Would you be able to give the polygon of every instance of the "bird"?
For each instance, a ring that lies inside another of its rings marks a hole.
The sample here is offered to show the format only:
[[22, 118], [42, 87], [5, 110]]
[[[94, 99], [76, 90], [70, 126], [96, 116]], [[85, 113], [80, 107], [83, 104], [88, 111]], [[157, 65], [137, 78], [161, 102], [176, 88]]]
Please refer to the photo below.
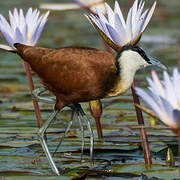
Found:
[[48, 149], [48, 147], [44, 138], [44, 134], [50, 124], [55, 118], [58, 112], [62, 110], [65, 106], [69, 106], [75, 112], [76, 112], [80, 121], [85, 120], [89, 129], [91, 145], [90, 148], [90, 158], [93, 159], [93, 147], [94, 139], [92, 129], [90, 125], [90, 122], [87, 117], [80, 104], [82, 102], [87, 102], [93, 100], [101, 99], [116, 96], [126, 91], [132, 84], [136, 71], [147, 66], [155, 65], [163, 69], [167, 68], [157, 60], [149, 55], [143, 48], [135, 45], [127, 45], [121, 48], [121, 50], [117, 53], [116, 57], [110, 53], [106, 51], [94, 48], [84, 47], [67, 47], [56, 49], [24, 45], [25, 44], [15, 43], [16, 52], [24, 61], [28, 63], [33, 71], [37, 74], [45, 88], [41, 91], [37, 91], [34, 93], [34, 97], [40, 100], [46, 100], [46, 98], [39, 96], [43, 91], [47, 89], [55, 95], [56, 99], [49, 100], [53, 103], [55, 102], [54, 111], [43, 125], [38, 132], [40, 143], [45, 153], [52, 170], [56, 175], [60, 175], [60, 174], [56, 166]]

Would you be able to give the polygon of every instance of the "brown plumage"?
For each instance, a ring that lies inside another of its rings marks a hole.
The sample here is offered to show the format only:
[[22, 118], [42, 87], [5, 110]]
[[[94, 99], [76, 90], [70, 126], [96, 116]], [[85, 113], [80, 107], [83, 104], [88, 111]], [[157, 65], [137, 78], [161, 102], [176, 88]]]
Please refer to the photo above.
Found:
[[16, 44], [17, 52], [23, 59], [29, 63], [32, 69], [40, 78], [42, 82], [56, 97], [56, 103], [55, 108], [59, 110], [65, 106], [69, 104], [99, 99], [106, 97], [109, 92], [114, 88], [119, 80], [119, 76], [116, 74], [117, 70], [115, 64], [115, 60], [112, 54], [105, 51], [92, 48], [84, 48], [72, 47], [56, 49], [51, 49], [39, 47], [34, 47], [18, 44]]

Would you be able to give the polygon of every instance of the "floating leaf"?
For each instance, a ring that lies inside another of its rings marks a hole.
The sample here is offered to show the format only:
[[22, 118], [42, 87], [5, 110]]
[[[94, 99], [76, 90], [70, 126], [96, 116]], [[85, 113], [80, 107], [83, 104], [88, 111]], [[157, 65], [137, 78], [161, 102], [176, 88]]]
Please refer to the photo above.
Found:
[[24, 141], [19, 141], [15, 140], [13, 141], [9, 141], [5, 143], [0, 143], [0, 146], [5, 147], [27, 147], [31, 145], [37, 144], [41, 143], [40, 142], [36, 140], [32, 141], [26, 141], [28, 142]]

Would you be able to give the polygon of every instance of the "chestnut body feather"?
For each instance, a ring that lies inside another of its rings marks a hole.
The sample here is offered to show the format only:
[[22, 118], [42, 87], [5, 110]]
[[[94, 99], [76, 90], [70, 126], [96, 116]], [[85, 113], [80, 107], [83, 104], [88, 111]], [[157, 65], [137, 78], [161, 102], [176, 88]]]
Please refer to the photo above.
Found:
[[80, 48], [72, 47], [56, 49], [52, 49], [37, 47], [33, 47], [20, 44], [17, 44], [18, 53], [23, 59], [29, 63], [32, 69], [40, 78], [42, 82], [56, 97], [56, 109], [60, 109], [65, 106], [69, 104], [94, 100], [100, 99], [106, 97], [111, 90], [115, 88], [116, 85], [119, 81], [119, 77], [117, 74], [117, 69], [115, 65], [115, 60], [112, 54], [104, 51], [92, 48]]

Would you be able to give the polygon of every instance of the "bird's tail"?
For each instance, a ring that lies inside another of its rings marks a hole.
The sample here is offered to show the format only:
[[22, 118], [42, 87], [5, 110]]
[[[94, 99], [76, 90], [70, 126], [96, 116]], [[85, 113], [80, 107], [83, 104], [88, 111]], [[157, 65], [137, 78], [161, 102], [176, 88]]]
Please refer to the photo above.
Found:
[[27, 54], [23, 51], [28, 48], [31, 49], [32, 46], [25, 45], [20, 43], [16, 43], [12, 45], [15, 47], [16, 51], [17, 54], [25, 61], [27, 61], [31, 59], [31, 58], [25, 55]]
[[15, 43], [14, 46], [16, 48], [16, 52], [20, 52], [19, 53], [23, 51], [24, 47], [29, 47], [25, 45], [20, 43]]
[[40, 60], [42, 55], [44, 55], [44, 51], [46, 50], [41, 50], [46, 48], [42, 48], [33, 46], [26, 45], [19, 43], [15, 43], [13, 46], [15, 47], [17, 51], [16, 52], [23, 60], [27, 62], [31, 65], [34, 66], [36, 66], [36, 62], [37, 64]]

